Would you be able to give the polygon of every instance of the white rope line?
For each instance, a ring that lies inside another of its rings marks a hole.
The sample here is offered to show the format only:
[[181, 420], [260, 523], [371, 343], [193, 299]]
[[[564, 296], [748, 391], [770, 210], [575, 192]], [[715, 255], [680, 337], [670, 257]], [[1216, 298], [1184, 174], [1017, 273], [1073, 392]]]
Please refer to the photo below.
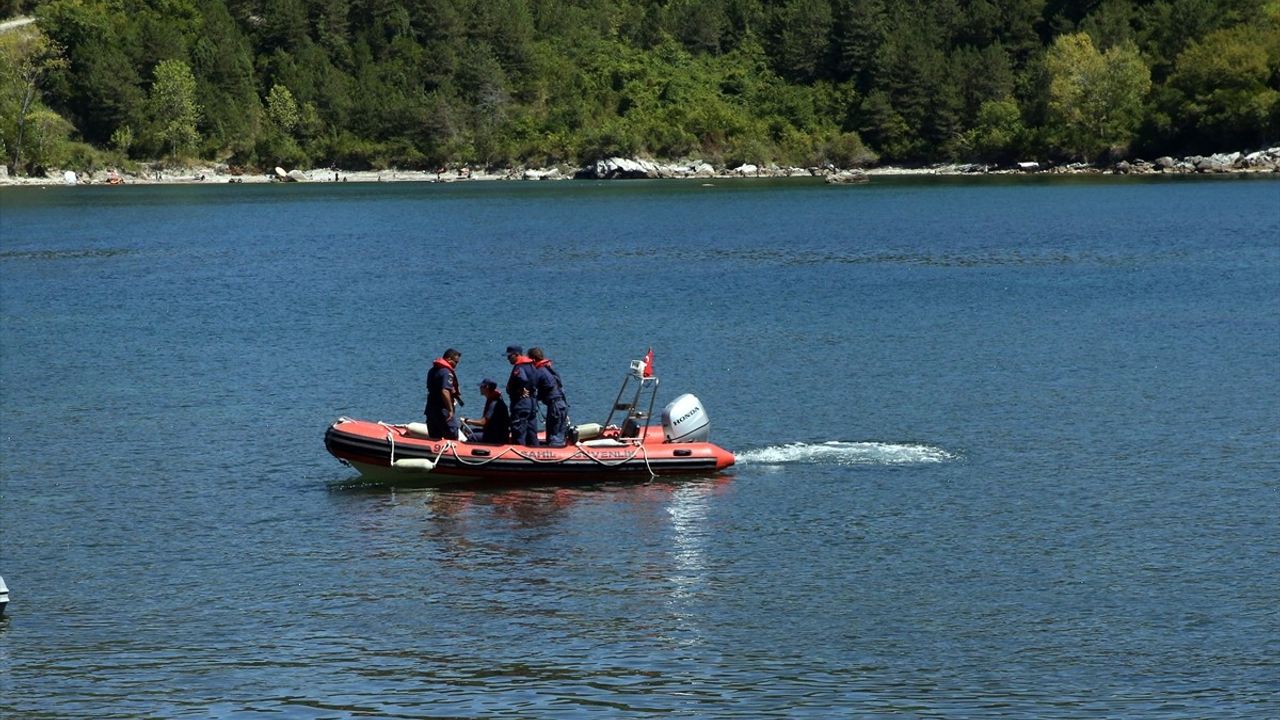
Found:
[[462, 457], [458, 452], [456, 446], [453, 450], [454, 458], [461, 464], [465, 466], [476, 467], [482, 466], [501, 458], [509, 452], [511, 452], [515, 449], [511, 447], [506, 447], [499, 454], [477, 461], [471, 461]]
[[584, 453], [588, 458], [604, 467], [616, 467], [631, 461], [644, 447], [638, 444], [629, 456], [623, 459], [611, 463], [596, 457], [582, 450], [583, 446], [578, 442], [579, 451]]
[[[643, 455], [644, 464], [652, 479], [657, 477], [651, 466], [647, 450], [643, 442], [636, 443], [630, 455], [614, 462], [610, 462], [594, 456], [580, 442], [575, 444], [576, 450], [573, 454], [562, 458], [540, 459], [529, 455], [509, 445], [496, 455], [475, 461], [464, 458], [458, 451], [458, 443], [446, 440], [439, 450], [433, 463], [437, 463], [446, 451], [452, 451], [453, 458], [461, 465], [471, 467], [481, 467], [501, 458], [510, 453], [535, 464], [562, 464], [582, 456], [606, 468], [618, 467], [634, 460], [637, 455]], [[379, 421], [378, 424], [388, 428], [387, 439], [390, 445], [390, 466], [395, 467], [395, 435], [391, 428], [402, 429], [405, 425], [394, 425]]]
[[454, 452], [455, 458], [457, 454], [455, 443], [447, 440], [441, 448], [433, 462], [433, 466], [438, 463], [441, 457], [445, 451], [451, 448], [454, 448]]
[[658, 476], [656, 474], [652, 469], [650, 465], [649, 458], [647, 454], [647, 450], [642, 442], [639, 446], [641, 449], [644, 455], [645, 464], [646, 468], [650, 474], [650, 481]]
[[[391, 428], [402, 428], [405, 426], [399, 425], [392, 425], [379, 421], [378, 424], [388, 428], [386, 436], [390, 446], [389, 461], [389, 466], [395, 468], [395, 434]], [[440, 458], [446, 450], [454, 447], [454, 443], [450, 441], [446, 441], [432, 462], [433, 466], [438, 463]], [[454, 453], [456, 458], [457, 453], [455, 448]]]

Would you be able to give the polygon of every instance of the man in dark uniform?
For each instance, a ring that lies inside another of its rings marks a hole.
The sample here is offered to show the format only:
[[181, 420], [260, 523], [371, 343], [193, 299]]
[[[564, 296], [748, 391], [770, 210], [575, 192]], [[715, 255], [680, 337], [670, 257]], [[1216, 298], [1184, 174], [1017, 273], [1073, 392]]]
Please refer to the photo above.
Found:
[[513, 366], [506, 388], [510, 403], [510, 421], [511, 443], [529, 446], [538, 446], [537, 429], [537, 416], [535, 394], [535, 370], [532, 360], [523, 354], [523, 347], [511, 344], [506, 350], [507, 359]]
[[486, 399], [483, 417], [479, 419], [464, 418], [463, 422], [469, 426], [479, 430], [472, 435], [474, 441], [489, 444], [506, 444], [510, 439], [509, 414], [508, 408], [496, 381], [486, 377], [480, 384], [480, 392]]
[[455, 412], [455, 403], [463, 405], [455, 370], [461, 356], [459, 351], [449, 347], [441, 357], [434, 360], [427, 376], [426, 388], [427, 394], [425, 413], [429, 437], [436, 439], [458, 439], [459, 419]]
[[535, 383], [537, 400], [546, 406], [546, 445], [556, 447], [565, 447], [568, 428], [567, 401], [565, 396], [561, 379], [550, 360], [546, 359], [543, 350], [538, 346], [529, 349], [529, 357], [533, 360], [536, 372]]

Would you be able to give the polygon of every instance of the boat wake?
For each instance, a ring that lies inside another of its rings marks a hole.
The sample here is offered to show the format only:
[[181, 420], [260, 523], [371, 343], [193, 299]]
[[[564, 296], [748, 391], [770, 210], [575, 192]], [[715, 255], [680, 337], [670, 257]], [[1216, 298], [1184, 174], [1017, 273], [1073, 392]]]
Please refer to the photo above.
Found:
[[957, 455], [937, 447], [919, 444], [876, 442], [829, 441], [821, 443], [793, 443], [744, 451], [737, 454], [737, 462], [741, 464], [762, 465], [805, 464], [824, 465], [905, 465], [942, 463], [958, 459]]

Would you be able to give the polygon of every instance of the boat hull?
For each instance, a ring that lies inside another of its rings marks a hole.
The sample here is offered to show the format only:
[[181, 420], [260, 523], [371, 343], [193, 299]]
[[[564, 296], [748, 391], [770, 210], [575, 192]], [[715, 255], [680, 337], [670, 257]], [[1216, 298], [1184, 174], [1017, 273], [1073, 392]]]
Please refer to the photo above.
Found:
[[508, 483], [549, 483], [596, 482], [609, 479], [645, 479], [656, 476], [713, 474], [734, 464], [734, 454], [709, 442], [665, 443], [661, 427], [650, 427], [642, 439], [614, 441], [600, 440], [560, 448], [513, 445], [491, 445], [448, 440], [433, 440], [413, 435], [406, 426], [343, 418], [331, 425], [325, 433], [325, 447], [333, 456], [357, 469], [366, 480], [395, 484], [431, 486], [481, 481]]

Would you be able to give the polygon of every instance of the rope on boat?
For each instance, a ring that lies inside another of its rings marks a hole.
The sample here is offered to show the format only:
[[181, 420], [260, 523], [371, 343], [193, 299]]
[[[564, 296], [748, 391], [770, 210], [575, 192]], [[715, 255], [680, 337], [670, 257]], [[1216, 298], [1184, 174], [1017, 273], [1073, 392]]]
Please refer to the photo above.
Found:
[[[449, 449], [454, 448], [455, 444], [451, 441], [446, 441], [437, 454], [435, 459], [429, 461], [424, 458], [409, 458], [408, 461], [425, 461], [430, 463], [430, 467], [403, 467], [400, 469], [411, 470], [421, 470], [427, 472], [434, 470], [444, 452]], [[390, 445], [389, 462], [390, 467], [396, 468], [395, 449], [395, 434], [392, 428], [401, 428], [402, 426], [389, 424], [379, 421], [378, 424], [387, 428], [387, 439]], [[456, 449], [454, 449], [455, 457], [457, 454]]]
[[464, 458], [459, 454], [456, 447], [453, 447], [453, 456], [461, 465], [473, 467], [477, 467], [485, 465], [500, 458], [508, 453], [514, 450], [510, 447], [504, 448], [499, 454], [477, 461], [471, 461]]
[[[651, 466], [647, 451], [643, 443], [636, 443], [630, 455], [614, 462], [605, 461], [591, 454], [582, 443], [575, 443], [577, 451], [570, 456], [545, 460], [534, 457], [520, 451], [512, 446], [508, 446], [496, 455], [475, 461], [464, 458], [458, 451], [457, 443], [446, 440], [432, 462], [433, 469], [446, 451], [452, 451], [453, 458], [461, 465], [471, 467], [481, 467], [501, 458], [509, 453], [511, 453], [535, 464], [561, 464], [582, 456], [606, 468], [618, 467], [633, 460], [638, 455], [643, 455], [644, 464], [652, 479], [657, 477]], [[379, 425], [388, 428], [387, 439], [390, 445], [390, 465], [395, 468], [395, 442], [393, 428], [402, 428], [402, 425], [394, 425], [379, 421]]]
[[455, 456], [457, 455], [456, 447], [454, 442], [450, 441], [446, 441], [437, 454], [435, 459], [433, 462], [433, 466], [438, 463], [441, 457], [447, 449], [453, 448]]
[[647, 448], [646, 450], [641, 442], [640, 447], [643, 451], [646, 469], [650, 474], [650, 480], [651, 480], [657, 477], [656, 473], [652, 470], [647, 453]]
[[463, 466], [480, 467], [499, 459], [510, 453], [536, 464], [562, 464], [581, 456], [586, 458], [604, 467], [610, 468], [619, 466], [631, 461], [639, 454], [643, 454], [645, 466], [652, 478], [656, 477], [656, 473], [652, 469], [646, 449], [642, 443], [637, 444], [631, 454], [627, 457], [617, 461], [609, 462], [596, 457], [587, 451], [581, 443], [575, 444], [577, 451], [570, 456], [545, 460], [533, 457], [511, 446], [506, 447], [496, 455], [477, 461], [468, 460], [458, 453], [457, 449], [451, 442], [449, 445], [453, 451], [453, 457]]
[[499, 459], [510, 453], [536, 464], [559, 464], [569, 461], [581, 454], [585, 455], [590, 458], [591, 456], [582, 452], [580, 448], [578, 452], [563, 458], [556, 458], [545, 460], [530, 456], [518, 450], [513, 446], [507, 446], [499, 453], [481, 460], [468, 460], [458, 453], [456, 447], [453, 448], [453, 456], [460, 464], [473, 467], [482, 466]]

